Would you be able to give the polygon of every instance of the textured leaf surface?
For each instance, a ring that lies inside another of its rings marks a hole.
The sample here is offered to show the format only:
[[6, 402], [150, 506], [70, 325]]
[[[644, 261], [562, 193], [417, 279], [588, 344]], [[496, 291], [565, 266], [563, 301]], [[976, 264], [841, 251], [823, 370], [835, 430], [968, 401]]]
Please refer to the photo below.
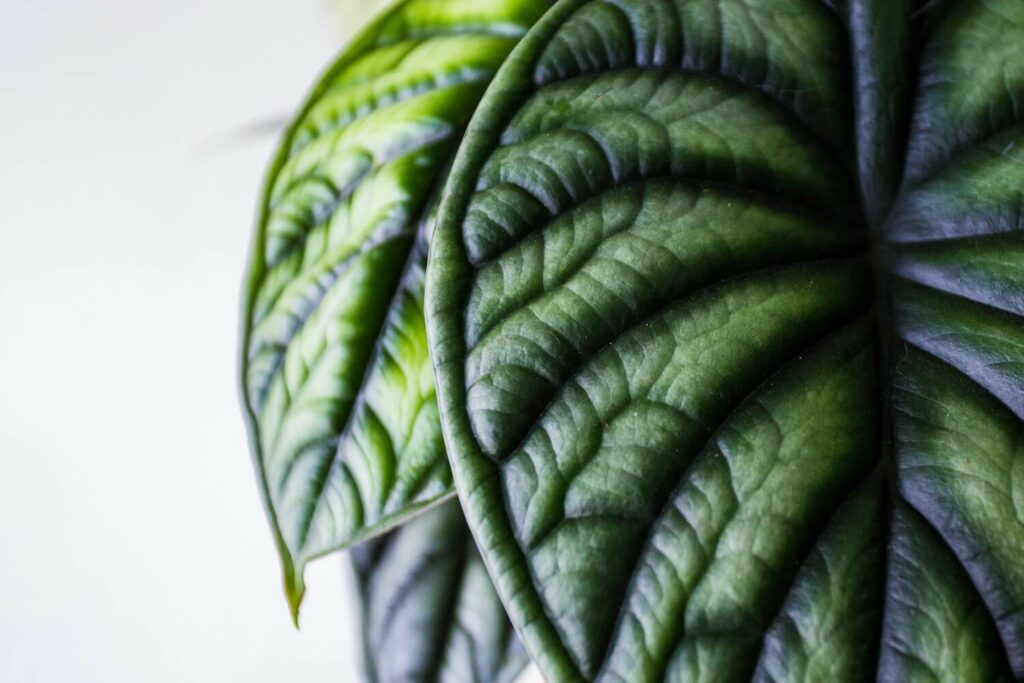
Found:
[[428, 273], [428, 323], [446, 439], [469, 523], [527, 647], [550, 681], [1012, 680], [1024, 678], [1024, 49], [1024, 3], [1017, 0], [562, 0], [531, 31], [502, 68], [475, 114], [445, 190]]
[[467, 528], [457, 501], [443, 504], [384, 537], [372, 540], [353, 548], [353, 559], [363, 606], [363, 637], [366, 677], [372, 683], [511, 683], [529, 661], [508, 619]]
[[302, 569], [309, 559], [377, 534], [423, 507], [451, 495], [451, 477], [444, 454], [424, 327], [423, 295], [426, 246], [435, 196], [460, 136], [483, 91], [508, 52], [548, 5], [540, 0], [492, 0], [476, 1], [406, 0], [365, 30], [322, 78], [287, 133], [269, 173], [248, 276], [241, 354], [244, 396], [256, 466], [284, 566], [285, 584], [294, 614], [303, 593]]

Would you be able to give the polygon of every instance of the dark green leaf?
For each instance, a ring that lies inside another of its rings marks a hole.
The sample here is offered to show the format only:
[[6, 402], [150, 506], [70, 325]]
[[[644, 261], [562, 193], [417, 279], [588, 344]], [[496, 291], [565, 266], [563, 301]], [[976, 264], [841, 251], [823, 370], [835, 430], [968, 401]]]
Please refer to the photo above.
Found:
[[428, 326], [448, 449], [469, 522], [524, 642], [550, 681], [903, 680], [972, 681], [1024, 678], [1024, 2], [1017, 0], [562, 0], [531, 31], [502, 68], [476, 112], [446, 187], [428, 270]]
[[504, 612], [466, 526], [457, 502], [446, 503], [382, 538], [370, 541], [353, 548], [353, 557], [363, 608], [363, 640], [367, 680], [373, 683], [510, 683], [524, 668], [528, 660]]
[[247, 280], [241, 359], [244, 399], [257, 471], [283, 562], [286, 592], [295, 615], [303, 593], [303, 567], [310, 559], [378, 534], [419, 510], [451, 495], [451, 477], [444, 454], [423, 320], [423, 283], [431, 205], [459, 138], [484, 89], [512, 47], [548, 5], [542, 0], [405, 0], [369, 27], [323, 76], [283, 140], [268, 177]]

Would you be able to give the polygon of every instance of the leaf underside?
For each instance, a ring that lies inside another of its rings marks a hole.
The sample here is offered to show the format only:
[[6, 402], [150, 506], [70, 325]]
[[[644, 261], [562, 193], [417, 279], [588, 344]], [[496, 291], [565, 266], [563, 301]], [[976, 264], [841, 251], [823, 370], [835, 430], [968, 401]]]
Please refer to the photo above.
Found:
[[983, 681], [1024, 679], [1024, 2], [1017, 0], [834, 0], [562, 0], [528, 34], [496, 77], [474, 116], [444, 192], [428, 270], [427, 319], [449, 454], [470, 526], [527, 648], [549, 681], [873, 680]]
[[547, 5], [539, 0], [405, 0], [369, 27], [323, 76], [287, 133], [268, 176], [248, 275], [241, 354], [243, 391], [256, 467], [282, 559], [286, 591], [295, 615], [303, 592], [302, 570], [308, 560], [380, 533], [453, 493], [439, 422], [423, 314], [424, 274], [432, 205], [464, 127], [492, 76], [520, 37]]
[[524, 669], [528, 659], [506, 615], [473, 542], [457, 502], [451, 500], [385, 536], [356, 546], [351, 552], [363, 610], [362, 630], [366, 679], [372, 683], [509, 683]]

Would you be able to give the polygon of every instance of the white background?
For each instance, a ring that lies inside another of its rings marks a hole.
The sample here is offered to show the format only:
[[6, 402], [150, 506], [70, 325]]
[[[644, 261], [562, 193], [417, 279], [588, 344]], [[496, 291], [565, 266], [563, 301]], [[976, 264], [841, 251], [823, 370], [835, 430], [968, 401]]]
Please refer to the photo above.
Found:
[[292, 629], [280, 585], [277, 561], [248, 460], [234, 377], [239, 291], [260, 180], [281, 120], [290, 114], [317, 73], [380, 0], [359, 0], [339, 9], [326, 0], [0, 0], [0, 503], [0, 680], [14, 682], [358, 681], [353, 612], [341, 559], [329, 557], [310, 566], [301, 632]]

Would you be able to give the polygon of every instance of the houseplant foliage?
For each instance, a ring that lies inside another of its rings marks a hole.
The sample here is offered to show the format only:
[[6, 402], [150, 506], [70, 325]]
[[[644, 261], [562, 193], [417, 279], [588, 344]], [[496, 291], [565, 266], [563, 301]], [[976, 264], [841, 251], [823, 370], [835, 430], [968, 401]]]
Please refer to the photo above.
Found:
[[1007, 680], [1024, 678], [1024, 51], [1024, 1], [1005, 0], [561, 0], [538, 22], [501, 68], [474, 116], [447, 182], [427, 266], [427, 321], [445, 439], [466, 516], [514, 624], [548, 681], [886, 680]]
[[409, 681], [432, 681], [510, 683], [527, 664], [527, 657], [506, 617], [464, 521], [457, 501], [448, 501], [381, 538], [354, 546], [352, 553], [363, 610], [363, 641], [366, 679], [372, 683], [405, 683]]
[[431, 208], [462, 132], [489, 80], [520, 37], [549, 4], [540, 0], [405, 0], [369, 26], [325, 73], [286, 133], [268, 174], [247, 278], [241, 350], [243, 395], [257, 474], [282, 561], [286, 591], [295, 619], [304, 590], [303, 568], [310, 559], [381, 533], [419, 511], [452, 495], [451, 477], [444, 454], [423, 320], [423, 282]]

